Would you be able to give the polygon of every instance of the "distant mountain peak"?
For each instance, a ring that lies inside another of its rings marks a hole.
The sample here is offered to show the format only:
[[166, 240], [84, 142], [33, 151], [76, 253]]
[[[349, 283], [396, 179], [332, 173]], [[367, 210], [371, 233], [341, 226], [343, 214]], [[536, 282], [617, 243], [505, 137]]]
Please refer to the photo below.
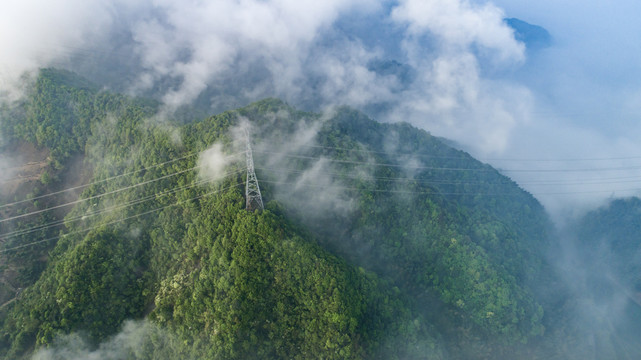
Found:
[[549, 47], [552, 42], [552, 37], [546, 29], [540, 26], [531, 24], [517, 18], [507, 18], [503, 21], [514, 30], [516, 39], [525, 43], [528, 49], [539, 49]]

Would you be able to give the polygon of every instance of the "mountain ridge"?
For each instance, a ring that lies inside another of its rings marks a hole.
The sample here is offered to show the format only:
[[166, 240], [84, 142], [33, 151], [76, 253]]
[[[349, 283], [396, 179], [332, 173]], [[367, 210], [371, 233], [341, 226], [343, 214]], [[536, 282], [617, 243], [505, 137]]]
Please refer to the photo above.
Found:
[[[15, 139], [33, 142], [51, 150], [54, 184], [73, 156], [82, 154], [94, 181], [83, 190], [78, 204], [69, 210], [60, 228], [43, 228], [42, 233], [20, 236], [4, 244], [5, 249], [50, 238], [36, 246], [2, 253], [12, 262], [22, 262], [36, 254], [46, 257], [46, 266], [24, 281], [26, 288], [18, 299], [1, 311], [0, 357], [27, 357], [35, 349], [55, 348], [56, 340], [72, 332], [83, 332], [92, 348], [117, 333], [126, 319], [148, 319], [179, 338], [173, 356], [200, 358], [493, 358], [517, 354], [532, 358], [555, 352], [539, 344], [550, 340], [545, 330], [552, 322], [545, 315], [550, 304], [540, 285], [550, 278], [552, 270], [546, 256], [552, 240], [551, 224], [538, 200], [496, 170], [426, 132], [405, 124], [381, 124], [354, 110], [342, 106], [324, 114], [303, 112], [273, 98], [182, 125], [182, 121], [153, 122], [159, 104], [72, 84], [84, 82], [63, 80], [67, 74], [45, 69], [35, 86], [35, 91], [13, 118], [3, 118], [3, 132]], [[263, 213], [248, 213], [243, 208], [243, 164], [228, 157], [239, 151], [237, 128], [251, 126], [256, 169], [267, 206]], [[223, 178], [206, 184], [201, 169], [207, 153], [228, 166], [216, 176]], [[61, 220], [51, 216], [23, 222], [24, 229]], [[32, 203], [31, 209], [43, 209], [43, 203]], [[3, 234], [12, 229], [0, 223]]]

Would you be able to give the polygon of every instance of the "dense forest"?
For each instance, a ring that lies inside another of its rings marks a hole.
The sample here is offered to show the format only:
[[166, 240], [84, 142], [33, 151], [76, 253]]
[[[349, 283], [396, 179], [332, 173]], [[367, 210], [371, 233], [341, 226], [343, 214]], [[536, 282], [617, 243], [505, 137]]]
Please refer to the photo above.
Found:
[[[566, 287], [550, 257], [559, 238], [539, 201], [497, 170], [452, 147], [444, 140], [404, 123], [381, 124], [350, 108], [339, 107], [322, 114], [299, 111], [274, 98], [209, 117], [175, 120], [157, 102], [106, 92], [71, 73], [49, 69], [43, 71], [21, 104], [0, 109], [4, 151], [27, 144], [47, 153], [47, 163], [37, 180], [21, 181], [0, 201], [0, 303], [0, 358], [12, 359], [47, 353], [54, 357], [75, 338], [87, 352], [100, 351], [136, 324], [142, 324], [137, 346], [119, 346], [123, 358], [296, 359], [409, 359], [584, 358], [595, 349], [583, 346], [578, 312], [568, 311], [577, 297]], [[610, 207], [585, 216], [575, 240], [586, 242], [579, 257], [587, 260], [605, 245], [617, 263], [611, 270], [627, 293], [641, 291], [639, 272], [639, 199], [614, 202]], [[250, 130], [254, 164], [265, 204], [264, 211], [245, 211], [245, 128]], [[614, 354], [621, 358], [634, 358], [637, 348]], [[628, 339], [602, 345], [604, 354]], [[625, 311], [639, 313], [638, 300]]]

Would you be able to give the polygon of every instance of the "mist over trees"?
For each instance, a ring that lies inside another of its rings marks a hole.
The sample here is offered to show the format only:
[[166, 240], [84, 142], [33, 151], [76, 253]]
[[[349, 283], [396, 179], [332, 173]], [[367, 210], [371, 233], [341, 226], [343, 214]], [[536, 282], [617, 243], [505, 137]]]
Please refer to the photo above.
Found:
[[[0, 15], [0, 359], [292, 359], [641, 359], [641, 199], [641, 125], [641, 48], [635, 35], [641, 33], [641, 2], [462, 0], [250, 0], [58, 1], [2, 1]], [[246, 203], [248, 133], [264, 210], [254, 212]]]
[[[277, 99], [266, 99], [235, 110], [190, 121], [159, 116], [160, 103], [107, 92], [68, 71], [42, 70], [30, 93], [16, 108], [4, 109], [1, 123], [5, 149], [28, 143], [47, 151], [46, 177], [21, 180], [1, 202], [0, 355], [4, 358], [80, 358], [88, 356], [122, 356], [130, 358], [376, 358], [422, 359], [477, 358], [633, 358], [640, 353], [633, 336], [638, 333], [639, 285], [638, 199], [619, 200], [588, 215], [562, 233], [557, 232], [538, 201], [499, 171], [448, 145], [442, 139], [406, 124], [381, 124], [346, 106], [321, 114], [300, 111]], [[255, 165], [266, 207], [261, 213], [244, 210], [244, 145], [240, 130], [251, 128]], [[572, 253], [573, 263], [562, 257]]]

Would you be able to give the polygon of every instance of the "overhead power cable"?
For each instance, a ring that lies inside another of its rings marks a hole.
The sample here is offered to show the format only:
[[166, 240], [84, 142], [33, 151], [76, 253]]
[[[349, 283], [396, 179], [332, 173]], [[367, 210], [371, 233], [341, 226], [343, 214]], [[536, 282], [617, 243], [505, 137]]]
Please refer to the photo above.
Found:
[[95, 226], [79, 230], [45, 239], [23, 244], [9, 248], [1, 249], [0, 253], [4, 253], [26, 247], [55, 240], [62, 237], [87, 232], [106, 226], [115, 224], [154, 213], [168, 208], [186, 203], [192, 201], [230, 189], [245, 183], [241, 182], [234, 185], [221, 189], [210, 192], [185, 200], [179, 201], [175, 203], [134, 215]]
[[298, 145], [302, 147], [344, 151], [363, 153], [379, 154], [395, 156], [414, 156], [437, 159], [452, 159], [465, 160], [471, 158], [481, 161], [501, 161], [524, 162], [570, 162], [593, 161], [635, 160], [641, 160], [641, 156], [617, 157], [606, 157], [584, 158], [558, 158], [560, 159], [545, 158], [477, 158], [466, 153], [467, 156], [445, 156], [423, 153], [414, 153], [380, 151], [360, 149], [354, 149], [316, 145]]
[[484, 167], [474, 168], [443, 167], [423, 166], [414, 166], [398, 164], [371, 162], [331, 159], [332, 158], [298, 155], [280, 152], [260, 151], [253, 151], [256, 153], [272, 155], [279, 155], [284, 157], [293, 158], [315, 160], [323, 160], [336, 163], [354, 164], [370, 166], [374, 166], [391, 167], [411, 169], [424, 170], [453, 171], [488, 172], [499, 172], [503, 171], [508, 172], [518, 172], [533, 173], [540, 172], [544, 173], [551, 172], [583, 172], [606, 171], [637, 170], [641, 170], [641, 166], [625, 167], [597, 168], [569, 169], [501, 169], [503, 168], [496, 169], [488, 165]]
[[[260, 181], [264, 183], [270, 183], [280, 185], [288, 185], [308, 187], [323, 189], [354, 190], [387, 193], [418, 194], [449, 195], [447, 196], [520, 196], [526, 191], [522, 189], [522, 192], [500, 193], [464, 192], [450, 192], [428, 191], [393, 190], [357, 187], [351, 187], [336, 185], [320, 185], [297, 182], [289, 182], [265, 180]], [[541, 193], [537, 193], [537, 195], [569, 195], [578, 194], [601, 193], [612, 193], [612, 190], [596, 190], [592, 191], [555, 192]], [[641, 188], [635, 188], [633, 189], [620, 189], [614, 192], [636, 192], [641, 191]]]
[[[629, 177], [619, 178], [613, 178], [620, 181], [565, 181], [567, 182], [557, 181], [553, 182], [547, 181], [535, 181], [517, 182], [509, 178], [501, 179], [495, 182], [483, 181], [461, 180], [445, 180], [429, 179], [417, 177], [384, 177], [365, 175], [366, 176], [344, 174], [333, 172], [323, 172], [324, 175], [330, 175], [359, 180], [379, 180], [391, 182], [410, 182], [445, 185], [475, 185], [514, 184], [523, 185], [546, 186], [571, 185], [596, 185], [626, 183], [641, 183], [641, 177], [632, 178], [637, 180], [629, 180]], [[256, 169], [263, 171], [280, 172], [284, 172], [296, 174], [297, 173], [301, 174], [307, 171], [290, 168], [256, 167]]]
[[188, 172], [200, 167], [200, 166], [193, 167], [166, 175], [157, 178], [121, 188], [104, 193], [66, 203], [53, 206], [44, 209], [38, 210], [23, 214], [3, 219], [0, 219], [0, 223], [22, 218], [53, 210], [82, 203], [91, 200], [101, 198], [105, 196], [110, 195], [131, 189], [152, 183], [165, 179]]
[[352, 164], [372, 166], [379, 166], [403, 168], [414, 169], [439, 170], [460, 171], [471, 171], [492, 172], [497, 170], [490, 168], [480, 168], [476, 169], [468, 168], [448, 168], [438, 167], [416, 166], [409, 166], [398, 164], [383, 163], [358, 161], [333, 159], [324, 157], [305, 156], [279, 152], [259, 151], [253, 151], [256, 153], [272, 155], [279, 155], [290, 158], [306, 159], [311, 160], [324, 160], [330, 162], [337, 163]]
[[[149, 184], [158, 181], [162, 180], [194, 170], [203, 167], [200, 165], [189, 168], [169, 174], [153, 179], [114, 190], [104, 193], [70, 202], [27, 213], [3, 219], [0, 219], [0, 223], [9, 221], [34, 215], [48, 211], [73, 205], [110, 195], [134, 188]], [[239, 154], [243, 154], [245, 152], [240, 152], [229, 156], [235, 156]]]
[[99, 184], [134, 174], [152, 169], [172, 163], [192, 157], [199, 153], [192, 153], [182, 157], [157, 164], [144, 168], [139, 169], [125, 173], [99, 180], [89, 183], [80, 185], [50, 193], [35, 197], [34, 198], [26, 199], [6, 204], [0, 206], [0, 209], [16, 205], [23, 203], [37, 200], [68, 192], [85, 188], [90, 186]]
[[117, 210], [126, 208], [153, 200], [163, 196], [191, 188], [216, 180], [221, 180], [225, 178], [239, 173], [246, 170], [244, 169], [240, 169], [216, 178], [201, 180], [188, 185], [173, 188], [166, 191], [130, 201], [126, 203], [105, 208], [70, 218], [63, 219], [47, 223], [30, 228], [17, 230], [3, 234], [0, 234], [0, 244], [10, 238], [21, 236], [38, 231], [70, 223]]

